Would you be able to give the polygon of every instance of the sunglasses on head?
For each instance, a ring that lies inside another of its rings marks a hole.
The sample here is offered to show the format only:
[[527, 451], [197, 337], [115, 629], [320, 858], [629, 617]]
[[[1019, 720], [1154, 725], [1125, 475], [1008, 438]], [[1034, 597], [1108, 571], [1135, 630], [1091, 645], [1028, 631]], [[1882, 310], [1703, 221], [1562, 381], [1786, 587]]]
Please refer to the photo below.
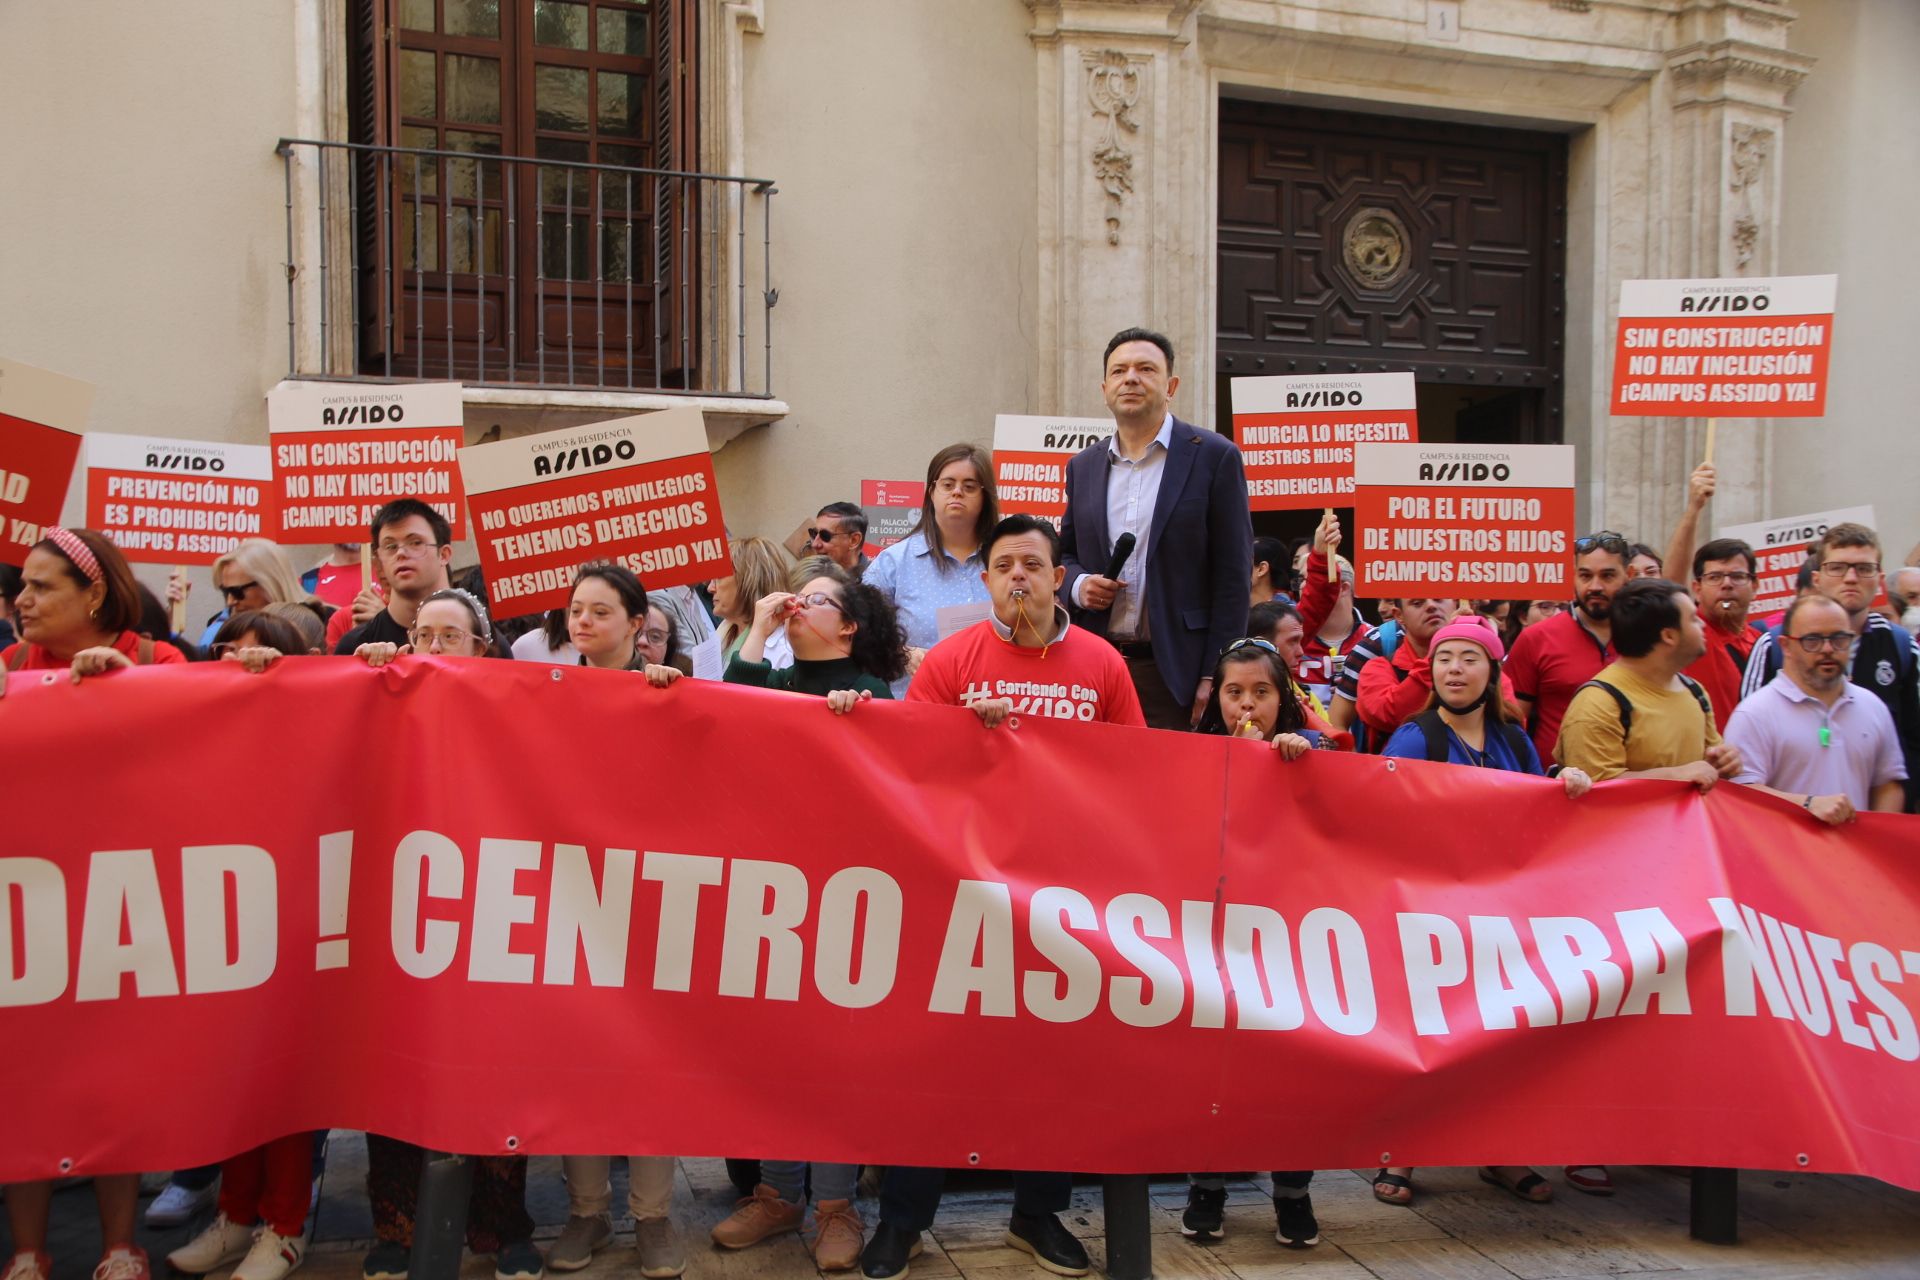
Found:
[[1234, 641], [1223, 650], [1222, 659], [1229, 657], [1238, 651], [1250, 648], [1257, 649], [1280, 657], [1277, 647], [1269, 640], [1258, 637], [1245, 637]]
[[1603, 530], [1578, 538], [1575, 545], [1577, 553], [1584, 554], [1596, 548], [1626, 556], [1630, 550], [1630, 543], [1623, 534], [1607, 530]]

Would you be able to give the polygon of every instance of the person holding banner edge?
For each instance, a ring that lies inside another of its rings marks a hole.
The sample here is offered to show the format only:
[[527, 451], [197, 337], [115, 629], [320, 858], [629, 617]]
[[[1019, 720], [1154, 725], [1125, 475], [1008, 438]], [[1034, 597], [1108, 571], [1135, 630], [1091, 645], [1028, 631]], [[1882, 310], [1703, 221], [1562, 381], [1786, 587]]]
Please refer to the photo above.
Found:
[[14, 608], [21, 639], [0, 654], [0, 664], [7, 671], [67, 668], [74, 682], [121, 667], [186, 663], [186, 655], [169, 643], [144, 638], [135, 631], [142, 607], [131, 567], [112, 541], [93, 530], [49, 526], [27, 555]]
[[[1168, 406], [1179, 385], [1171, 340], [1148, 329], [1129, 328], [1113, 336], [1103, 357], [1102, 393], [1116, 422], [1116, 434], [1077, 453], [1066, 467], [1067, 506], [1059, 529], [1064, 549], [1065, 593], [1077, 625], [1112, 642], [1125, 658], [1148, 725], [1188, 730], [1198, 723], [1211, 693], [1206, 676], [1213, 660], [1243, 630], [1248, 604], [1253, 538], [1244, 467], [1232, 440], [1175, 418]], [[1108, 576], [1117, 543], [1129, 532], [1137, 540], [1131, 555]]]
[[[370, 540], [391, 590], [382, 608], [371, 619], [346, 631], [333, 652], [349, 656], [366, 643], [406, 644], [419, 604], [432, 594], [451, 587], [448, 569], [452, 558], [451, 527], [443, 515], [428, 504], [412, 498], [399, 498], [378, 509], [370, 523]], [[369, 586], [355, 604], [373, 594]]]

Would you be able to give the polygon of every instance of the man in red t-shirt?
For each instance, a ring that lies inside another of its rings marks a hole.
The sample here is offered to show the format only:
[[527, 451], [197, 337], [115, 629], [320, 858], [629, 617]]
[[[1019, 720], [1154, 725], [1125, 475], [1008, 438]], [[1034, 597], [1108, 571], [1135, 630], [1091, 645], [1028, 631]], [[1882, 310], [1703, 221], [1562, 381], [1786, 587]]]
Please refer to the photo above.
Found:
[[1617, 658], [1611, 646], [1611, 603], [1614, 595], [1630, 578], [1631, 543], [1621, 534], [1603, 531], [1576, 541], [1576, 606], [1522, 631], [1509, 652], [1504, 671], [1523, 707], [1528, 708], [1528, 730], [1543, 761], [1552, 760], [1561, 721], [1576, 691]]
[[945, 639], [928, 651], [907, 691], [907, 700], [971, 707], [990, 729], [1014, 713], [1145, 727], [1145, 720], [1125, 661], [1109, 642], [1069, 624], [1067, 611], [1055, 601], [1065, 576], [1059, 536], [1049, 521], [1026, 515], [1012, 515], [996, 524], [983, 549], [986, 568], [982, 576], [994, 603], [992, 616]]
[[1762, 630], [1750, 625], [1749, 610], [1757, 588], [1757, 560], [1749, 544], [1737, 539], [1717, 539], [1702, 545], [1693, 557], [1692, 592], [1705, 625], [1708, 650], [1682, 673], [1702, 685], [1709, 696], [1717, 728], [1723, 735], [1740, 698], [1740, 690], [1748, 659]]

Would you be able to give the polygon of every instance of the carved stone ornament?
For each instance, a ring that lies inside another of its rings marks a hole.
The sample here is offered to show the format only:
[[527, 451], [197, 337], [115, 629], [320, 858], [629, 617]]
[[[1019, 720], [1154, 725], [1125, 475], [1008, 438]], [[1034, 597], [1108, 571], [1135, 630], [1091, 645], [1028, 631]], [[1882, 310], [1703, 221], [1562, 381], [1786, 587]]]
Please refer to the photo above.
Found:
[[1141, 99], [1143, 84], [1141, 68], [1120, 51], [1108, 50], [1083, 55], [1087, 73], [1087, 94], [1095, 116], [1102, 120], [1091, 155], [1095, 178], [1105, 192], [1108, 205], [1106, 220], [1109, 244], [1119, 244], [1121, 210], [1125, 197], [1132, 193], [1132, 152], [1120, 144], [1121, 130], [1134, 134], [1139, 127], [1131, 112]]
[[1343, 259], [1349, 272], [1366, 287], [1385, 288], [1398, 281], [1408, 268], [1410, 257], [1410, 238], [1400, 218], [1392, 210], [1376, 207], [1363, 207], [1348, 220], [1342, 236]]
[[1747, 123], [1735, 123], [1731, 126], [1728, 171], [1728, 190], [1737, 197], [1740, 211], [1732, 221], [1731, 242], [1737, 270], [1744, 270], [1756, 257], [1761, 228], [1755, 210], [1756, 203], [1764, 203], [1764, 179], [1775, 137], [1771, 130]]

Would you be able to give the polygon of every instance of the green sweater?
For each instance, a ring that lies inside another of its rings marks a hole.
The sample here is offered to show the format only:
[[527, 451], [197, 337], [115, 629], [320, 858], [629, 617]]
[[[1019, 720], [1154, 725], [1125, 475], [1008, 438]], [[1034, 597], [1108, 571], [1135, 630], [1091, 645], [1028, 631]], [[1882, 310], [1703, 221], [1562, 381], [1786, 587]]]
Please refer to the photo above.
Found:
[[835, 690], [850, 689], [870, 692], [875, 699], [892, 699], [892, 693], [887, 683], [865, 673], [850, 658], [816, 661], [795, 659], [791, 667], [777, 670], [764, 661], [746, 662], [736, 656], [730, 662], [723, 676], [726, 682], [823, 696]]

